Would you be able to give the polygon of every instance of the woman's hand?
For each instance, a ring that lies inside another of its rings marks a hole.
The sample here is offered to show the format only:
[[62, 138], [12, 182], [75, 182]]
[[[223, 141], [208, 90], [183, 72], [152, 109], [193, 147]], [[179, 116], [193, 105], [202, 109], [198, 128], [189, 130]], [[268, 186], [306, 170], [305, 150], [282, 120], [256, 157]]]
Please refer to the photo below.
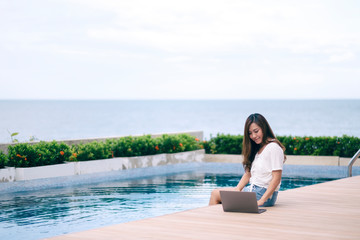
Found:
[[245, 172], [239, 182], [235, 188], [238, 191], [242, 191], [242, 190], [248, 183], [251, 177], [251, 174], [249, 169], [246, 169]]
[[264, 205], [265, 201], [264, 201], [261, 199], [257, 201], [258, 206], [260, 206]]
[[276, 188], [280, 183], [281, 182], [282, 170], [274, 170], [276, 171], [272, 171], [272, 179], [269, 185], [269, 186], [266, 191], [262, 197], [262, 198], [257, 201], [258, 205], [259, 206], [263, 205], [267, 200], [268, 199], [271, 197], [274, 192]]
[[242, 189], [240, 187], [236, 186], [234, 189], [234, 191], [241, 191]]

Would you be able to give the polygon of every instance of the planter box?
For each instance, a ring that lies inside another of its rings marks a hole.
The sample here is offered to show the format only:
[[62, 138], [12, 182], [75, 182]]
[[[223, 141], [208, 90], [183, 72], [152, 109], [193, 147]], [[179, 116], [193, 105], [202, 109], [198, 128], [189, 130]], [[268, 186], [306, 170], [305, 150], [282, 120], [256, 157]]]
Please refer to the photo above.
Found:
[[192, 162], [203, 162], [205, 158], [205, 150], [194, 150], [196, 151], [183, 152], [171, 154], [167, 154], [167, 164], [189, 163]]
[[147, 156], [133, 157], [126, 157], [107, 159], [97, 160], [85, 161], [75, 162], [75, 174], [79, 175], [86, 174], [115, 171], [130, 169], [135, 168], [139, 168], [155, 166], [162, 165], [166, 164], [166, 154], [160, 154], [158, 155]]
[[0, 182], [11, 182], [15, 181], [15, 168], [13, 167], [7, 167], [3, 169], [0, 169]]
[[104, 159], [100, 160], [84, 161], [74, 162], [75, 166], [75, 174], [78, 175], [88, 174], [95, 173], [103, 172], [116, 171], [126, 169], [127, 163], [127, 158], [113, 158], [111, 159]]
[[205, 152], [203, 149], [193, 151], [170, 154], [161, 154], [148, 156], [132, 157], [117, 158], [98, 160], [74, 162], [70, 162], [63, 164], [26, 168], [10, 168], [0, 169], [0, 182], [19, 181], [28, 180], [57, 177], [71, 176], [95, 173], [115, 171], [137, 168], [153, 167], [157, 166], [173, 164], [196, 162], [203, 162], [205, 158]]
[[157, 154], [159, 155], [154, 155], [135, 157], [130, 157], [128, 158], [128, 162], [127, 169], [140, 168], [147, 167], [151, 167], [164, 165], [168, 164], [167, 158], [168, 154]]
[[183, 152], [171, 154], [162, 154], [145, 156], [116, 158], [99, 160], [75, 162], [75, 174], [79, 175], [103, 172], [115, 171], [128, 169], [150, 167], [172, 164], [184, 163], [195, 162], [200, 162], [204, 161], [205, 150], [197, 150], [195, 151]]
[[74, 164], [72, 163], [66, 163], [64, 164], [60, 164], [44, 166], [25, 168], [16, 168], [15, 171], [15, 181], [28, 180], [46, 178], [56, 177], [69, 176], [73, 176], [74, 174]]

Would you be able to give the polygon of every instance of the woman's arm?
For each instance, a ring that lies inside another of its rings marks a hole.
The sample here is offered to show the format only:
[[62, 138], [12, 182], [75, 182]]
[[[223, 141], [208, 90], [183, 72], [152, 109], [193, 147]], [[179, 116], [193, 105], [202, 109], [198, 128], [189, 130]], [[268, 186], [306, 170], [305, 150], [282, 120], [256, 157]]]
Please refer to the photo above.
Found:
[[264, 194], [258, 202], [257, 201], [259, 207], [260, 206], [264, 204], [272, 195], [276, 189], [276, 188], [280, 183], [281, 182], [282, 170], [274, 170], [276, 171], [272, 171], [272, 179], [269, 185], [269, 186]]
[[221, 203], [220, 189], [221, 190], [240, 191], [242, 190], [249, 181], [251, 174], [249, 171], [250, 170], [246, 170], [244, 174], [236, 187], [226, 188], [222, 188], [214, 189], [211, 194], [209, 202], [209, 205], [212, 205]]
[[251, 175], [250, 171], [248, 170], [250, 169], [246, 169], [244, 175], [243, 175], [235, 189], [239, 191], [241, 191], [248, 183], [250, 179]]

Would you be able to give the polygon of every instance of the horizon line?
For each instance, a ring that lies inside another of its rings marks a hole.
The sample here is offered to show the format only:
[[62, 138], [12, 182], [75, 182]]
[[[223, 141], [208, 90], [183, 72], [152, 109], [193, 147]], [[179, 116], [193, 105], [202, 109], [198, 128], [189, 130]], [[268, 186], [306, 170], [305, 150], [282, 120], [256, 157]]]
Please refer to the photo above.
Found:
[[253, 98], [167, 98], [163, 99], [159, 98], [158, 99], [154, 98], [3, 98], [5, 99], [0, 98], [0, 101], [240, 101], [238, 100], [245, 101], [300, 101], [298, 100], [304, 101], [325, 100], [323, 101], [336, 100], [360, 100], [360, 98], [261, 98], [257, 99]]

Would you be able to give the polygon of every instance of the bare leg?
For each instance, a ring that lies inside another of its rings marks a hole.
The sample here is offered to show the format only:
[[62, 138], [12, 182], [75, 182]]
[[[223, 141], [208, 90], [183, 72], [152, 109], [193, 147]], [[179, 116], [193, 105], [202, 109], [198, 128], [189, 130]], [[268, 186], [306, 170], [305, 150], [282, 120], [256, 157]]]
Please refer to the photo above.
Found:
[[228, 188], [222, 188], [214, 189], [211, 194], [209, 202], [209, 206], [210, 205], [220, 204], [221, 203], [220, 190], [235, 191], [237, 191], [236, 188], [232, 187], [232, 188], [230, 187]]

